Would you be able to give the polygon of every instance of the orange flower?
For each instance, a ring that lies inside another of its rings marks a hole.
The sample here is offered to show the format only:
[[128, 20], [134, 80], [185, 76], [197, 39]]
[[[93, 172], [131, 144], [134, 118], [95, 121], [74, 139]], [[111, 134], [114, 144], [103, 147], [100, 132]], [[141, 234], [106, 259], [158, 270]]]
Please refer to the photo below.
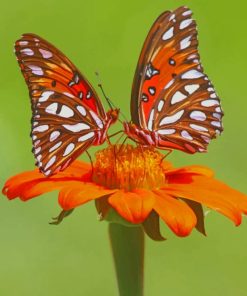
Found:
[[194, 227], [204, 234], [204, 218], [202, 205], [217, 211], [229, 218], [237, 225], [241, 224], [242, 213], [247, 214], [247, 196], [233, 189], [214, 178], [212, 170], [202, 166], [189, 166], [177, 169], [173, 168], [169, 162], [162, 160], [163, 155], [151, 148], [135, 147], [128, 145], [122, 146], [112, 146], [97, 152], [93, 172], [89, 164], [77, 160], [63, 172], [47, 178], [37, 170], [21, 173], [9, 179], [3, 188], [3, 192], [10, 200], [18, 197], [24, 201], [53, 190], [60, 190], [58, 200], [63, 210], [61, 217], [66, 216], [73, 209], [91, 200], [95, 200], [97, 209], [103, 219], [110, 219], [116, 212], [127, 222], [135, 224], [142, 224], [145, 231], [152, 238], [158, 240], [164, 239], [159, 232], [159, 216], [177, 236], [188, 236]]

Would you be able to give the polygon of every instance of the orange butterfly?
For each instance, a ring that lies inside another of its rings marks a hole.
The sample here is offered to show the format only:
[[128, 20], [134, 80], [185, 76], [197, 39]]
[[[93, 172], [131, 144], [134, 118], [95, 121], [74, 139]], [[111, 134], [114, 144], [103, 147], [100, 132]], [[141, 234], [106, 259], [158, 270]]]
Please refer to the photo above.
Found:
[[213, 86], [203, 71], [198, 51], [198, 45], [196, 25], [195, 21], [191, 18], [192, 12], [186, 7], [181, 7], [172, 12], [167, 11], [160, 15], [153, 25], [147, 37], [140, 55], [133, 83], [131, 101], [131, 123], [124, 122], [125, 133], [136, 142], [142, 145], [151, 146], [166, 150], [177, 149], [188, 153], [205, 152], [210, 141], [223, 131], [221, 119], [223, 115], [219, 99], [215, 91]]
[[111, 110], [106, 113], [97, 95], [93, 88], [86, 79], [64, 54], [39, 36], [32, 34], [25, 34], [15, 43], [15, 51], [20, 67], [29, 89], [32, 107], [32, 130], [31, 135], [33, 143], [33, 152], [37, 162], [36, 164], [39, 168], [41, 172], [48, 176], [63, 170], [75, 160], [80, 154], [88, 149], [92, 145], [100, 145], [107, 139], [107, 132], [110, 125], [117, 121], [119, 109]]

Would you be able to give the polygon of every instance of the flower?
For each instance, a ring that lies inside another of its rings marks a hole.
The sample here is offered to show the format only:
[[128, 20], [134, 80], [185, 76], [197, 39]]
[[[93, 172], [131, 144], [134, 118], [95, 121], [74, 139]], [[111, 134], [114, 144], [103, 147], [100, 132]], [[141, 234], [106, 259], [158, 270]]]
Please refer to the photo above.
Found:
[[32, 171], [24, 172], [10, 178], [5, 184], [2, 192], [11, 200], [18, 197], [24, 202], [32, 198], [53, 190], [59, 190], [58, 201], [63, 210], [57, 222], [67, 215], [75, 208], [91, 200], [95, 200], [97, 209], [103, 219], [109, 220], [120, 219], [123, 223], [136, 224], [141, 224], [148, 235], [152, 238], [158, 240], [164, 239], [160, 233], [159, 226], [159, 217], [163, 220], [175, 234], [182, 237], [189, 235], [194, 227], [205, 235], [204, 224], [204, 218], [202, 205], [219, 212], [233, 221], [236, 226], [241, 225], [242, 214], [247, 214], [247, 196], [215, 179], [213, 171], [207, 167], [194, 165], [175, 169], [168, 161], [164, 160], [164, 156], [153, 148], [137, 147], [130, 145], [112, 145], [107, 148], [97, 152], [92, 171], [90, 164], [78, 160], [71, 164], [65, 171], [50, 177], [43, 176], [37, 169]]

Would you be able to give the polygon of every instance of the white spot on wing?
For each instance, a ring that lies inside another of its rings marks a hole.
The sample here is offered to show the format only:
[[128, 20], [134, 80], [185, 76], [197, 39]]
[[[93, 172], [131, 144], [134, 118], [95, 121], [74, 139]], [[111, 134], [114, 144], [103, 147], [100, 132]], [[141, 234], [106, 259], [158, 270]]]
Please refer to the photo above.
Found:
[[79, 131], [90, 129], [90, 126], [84, 123], [79, 123], [72, 125], [67, 124], [61, 125], [66, 129], [73, 132], [81, 132]]
[[153, 130], [153, 126], [154, 114], [154, 109], [152, 109], [150, 113], [150, 114], [148, 122], [148, 128], [151, 132]]
[[219, 105], [219, 101], [218, 100], [214, 100], [208, 99], [210, 100], [205, 100], [201, 102], [201, 105], [205, 107], [209, 107], [217, 105]]
[[57, 109], [58, 107], [58, 103], [53, 103], [49, 105], [48, 105], [45, 110], [46, 113], [51, 114], [56, 114]]
[[63, 94], [71, 98], [75, 98], [76, 97], [72, 94], [68, 92], [63, 92]]
[[204, 76], [204, 74], [203, 73], [196, 70], [190, 70], [182, 74], [182, 79], [194, 79], [199, 78]]
[[221, 108], [220, 107], [216, 107], [215, 110], [217, 112], [222, 112]]
[[86, 109], [82, 106], [79, 105], [76, 107], [78, 111], [79, 111], [81, 115], [86, 116]]
[[158, 112], [160, 112], [161, 111], [163, 107], [165, 102], [163, 101], [165, 100], [160, 100], [160, 102], [158, 104]]
[[158, 134], [163, 135], [168, 135], [173, 134], [177, 131], [174, 129], [160, 129], [159, 131], [158, 129]]
[[191, 54], [193, 55], [188, 56], [187, 60], [189, 60], [199, 57], [195, 54]]
[[212, 93], [211, 95], [210, 93], [210, 98], [217, 98], [217, 97], [216, 93]]
[[187, 27], [192, 23], [192, 19], [187, 19], [183, 20], [180, 24], [180, 27], [178, 28], [183, 29]]
[[35, 55], [34, 54], [33, 50], [29, 48], [25, 48], [19, 51], [26, 55], [31, 56]]
[[41, 147], [39, 147], [35, 149], [34, 153], [37, 154], [41, 151]]
[[69, 118], [73, 116], [74, 114], [73, 110], [65, 105], [62, 105], [62, 107], [58, 115], [57, 112], [56, 114], [58, 107], [58, 103], [53, 103], [49, 105], [48, 105], [45, 110], [45, 112], [51, 114], [60, 116], [64, 118]]
[[75, 146], [73, 143], [69, 143], [71, 144], [68, 144], [63, 154], [63, 156], [67, 156], [68, 155], [74, 150]]
[[197, 111], [192, 111], [190, 115], [190, 118], [198, 121], [204, 121], [206, 120], [206, 116], [204, 112], [200, 111], [195, 110]]
[[201, 138], [207, 143], [210, 143], [211, 139], [209, 137], [202, 135], [201, 134]]
[[79, 142], [83, 142], [93, 137], [94, 137], [95, 133], [94, 135], [94, 132], [90, 132], [84, 135], [79, 138], [78, 139]]
[[43, 58], [48, 59], [52, 57], [52, 53], [50, 51], [39, 48], [39, 50], [41, 54], [43, 57]]
[[174, 27], [172, 27], [164, 33], [162, 37], [163, 40], [167, 40], [173, 37]]
[[48, 130], [49, 126], [47, 125], [41, 125], [33, 129], [33, 132], [43, 132], [47, 130]]
[[33, 143], [36, 148], [38, 145], [39, 145], [41, 141], [39, 140], [38, 140]]
[[28, 45], [28, 41], [21, 41], [20, 40], [19, 45], [23, 46], [21, 45]]
[[192, 11], [190, 10], [188, 10], [182, 13], [183, 16], [191, 15], [192, 13]]
[[214, 88], [210, 87], [207, 89], [209, 92], [213, 92], [214, 90]]
[[55, 154], [47, 163], [44, 169], [46, 171], [49, 167], [53, 165], [56, 159], [56, 158]]
[[195, 124], [190, 124], [190, 127], [195, 130], [199, 131], [203, 131], [208, 132], [208, 129], [202, 126]]
[[74, 113], [72, 109], [65, 105], [63, 105], [59, 114], [58, 115], [64, 118], [69, 118], [74, 116]]
[[216, 119], [221, 119], [222, 115], [219, 113], [213, 113], [213, 117], [218, 118]]
[[104, 127], [103, 123], [99, 117], [95, 114], [96, 113], [91, 110], [90, 111], [90, 112], [90, 113], [95, 121], [98, 127], [101, 129]]
[[189, 131], [184, 130], [181, 132], [181, 136], [186, 139], [191, 140], [193, 140], [193, 137], [187, 132]]
[[179, 111], [173, 115], [165, 117], [161, 120], [160, 125], [161, 126], [165, 124], [170, 124], [178, 121], [182, 116], [184, 112], [184, 110], [181, 110]]
[[221, 123], [218, 121], [212, 121], [211, 123], [212, 125], [217, 127], [221, 127]]
[[173, 79], [171, 80], [170, 80], [164, 88], [165, 89], [169, 88], [174, 82], [174, 79]]
[[200, 86], [199, 84], [190, 84], [192, 85], [187, 85], [185, 86], [185, 90], [190, 94], [194, 93]]
[[50, 142], [54, 141], [55, 140], [60, 136], [60, 132], [58, 131], [53, 131], [50, 135]]
[[44, 75], [44, 73], [41, 67], [40, 67], [33, 65], [32, 65], [27, 66], [31, 69], [33, 74], [40, 76]]
[[188, 97], [186, 96], [182, 93], [179, 91], [177, 91], [173, 96], [171, 100], [171, 104], [174, 104], [182, 101]]
[[49, 152], [52, 152], [61, 146], [62, 142], [61, 140], [60, 142], [59, 142], [53, 146], [49, 149]]
[[45, 93], [44, 91], [38, 101], [40, 102], [44, 102], [48, 100], [51, 95], [55, 93], [52, 91], [45, 91]]
[[175, 19], [175, 14], [172, 14], [169, 19], [170, 22], [172, 20]]
[[181, 49], [185, 49], [189, 47], [191, 43], [190, 39], [191, 39], [192, 36], [189, 36], [185, 38], [180, 42], [180, 47]]

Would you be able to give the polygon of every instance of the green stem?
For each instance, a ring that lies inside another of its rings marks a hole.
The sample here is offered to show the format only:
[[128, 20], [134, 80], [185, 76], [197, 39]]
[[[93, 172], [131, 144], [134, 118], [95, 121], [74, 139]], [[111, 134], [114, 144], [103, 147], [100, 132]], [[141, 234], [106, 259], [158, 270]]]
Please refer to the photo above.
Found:
[[122, 296], [143, 296], [143, 284], [144, 262], [144, 234], [142, 229], [140, 226], [134, 227], [129, 227], [125, 226], [115, 223], [109, 223], [109, 232], [114, 261], [118, 283], [119, 295]]

